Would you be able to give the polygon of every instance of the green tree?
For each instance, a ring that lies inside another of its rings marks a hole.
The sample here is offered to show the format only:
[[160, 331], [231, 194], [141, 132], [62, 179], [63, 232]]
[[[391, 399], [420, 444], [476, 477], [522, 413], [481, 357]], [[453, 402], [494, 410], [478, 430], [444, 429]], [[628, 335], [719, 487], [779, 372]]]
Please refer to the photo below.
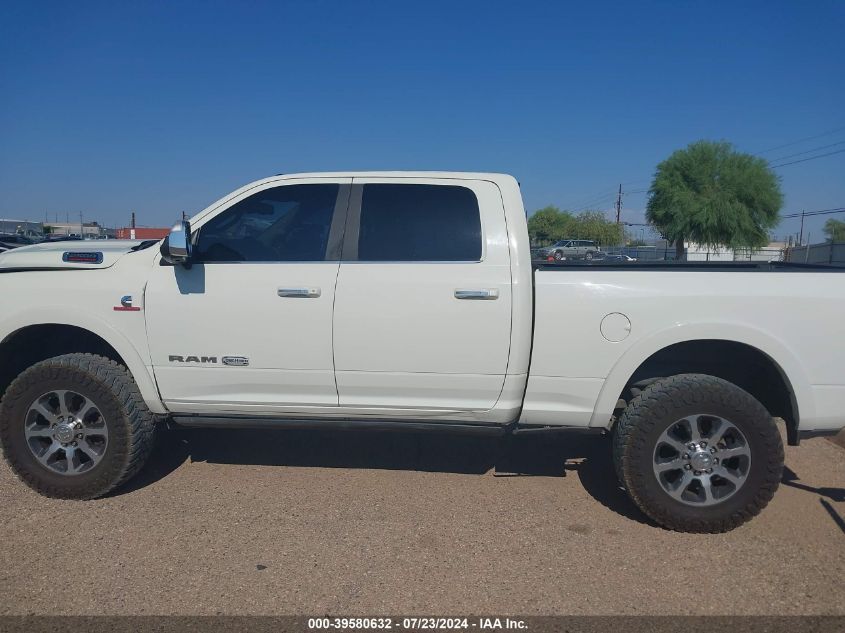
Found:
[[763, 159], [735, 151], [731, 143], [723, 142], [698, 141], [676, 152], [659, 164], [650, 188], [646, 217], [666, 239], [675, 242], [679, 259], [683, 256], [685, 239], [710, 247], [754, 248], [766, 245], [769, 240], [769, 232], [778, 222], [783, 199], [778, 178]]
[[823, 230], [828, 239], [834, 242], [845, 242], [845, 221], [837, 220], [832, 218], [827, 220], [823, 228]]
[[551, 205], [537, 211], [528, 218], [528, 230], [531, 243], [544, 245], [570, 236], [569, 233], [574, 222], [573, 216], [568, 211], [562, 211], [556, 207]]
[[623, 244], [624, 240], [624, 231], [623, 226], [607, 219], [601, 211], [587, 211], [578, 215], [575, 219], [573, 237], [592, 240], [602, 246]]
[[621, 244], [624, 240], [624, 234], [623, 227], [610, 221], [599, 211], [587, 211], [575, 216], [567, 211], [563, 211], [553, 206], [547, 206], [531, 215], [528, 220], [528, 228], [531, 245], [547, 245], [556, 241], [571, 238], [592, 240], [601, 245], [610, 245]]

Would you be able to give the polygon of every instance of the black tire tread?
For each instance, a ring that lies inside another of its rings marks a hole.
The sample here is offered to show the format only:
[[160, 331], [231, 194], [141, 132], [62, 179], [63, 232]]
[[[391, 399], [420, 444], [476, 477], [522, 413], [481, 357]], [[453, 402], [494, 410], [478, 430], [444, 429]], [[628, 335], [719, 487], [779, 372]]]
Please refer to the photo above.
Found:
[[[154, 447], [155, 417], [147, 407], [135, 382], [127, 368], [108, 358], [88, 353], [72, 353], [47, 359], [32, 366], [20, 374], [6, 391], [0, 404], [0, 440], [5, 458], [18, 478], [28, 486], [43, 495], [56, 498], [93, 499], [104, 495], [126, 482], [142, 468]], [[10, 450], [10, 425], [1, 422], [6, 418], [5, 411], [14, 406], [26, 388], [36, 382], [45, 370], [56, 378], [69, 369], [80, 370], [86, 374], [89, 381], [96, 381], [106, 386], [117, 399], [127, 426], [128, 446], [117, 446], [120, 468], [107, 479], [94, 480], [83, 489], [70, 490], [43, 482], [22, 466], [14, 450]]]
[[[669, 529], [682, 532], [713, 533], [727, 532], [757, 516], [772, 499], [780, 483], [784, 459], [784, 451], [780, 434], [769, 413], [755, 398], [734, 384], [713, 376], [701, 374], [678, 374], [650, 384], [630, 402], [615, 426], [613, 436], [613, 460], [619, 480], [637, 506], [655, 522]], [[675, 403], [694, 405], [705, 401], [720, 401], [727, 406], [747, 409], [756, 413], [755, 418], [768, 420], [767, 424], [756, 425], [754, 432], [763, 445], [765, 470], [762, 483], [748, 503], [741, 509], [725, 517], [711, 519], [679, 517], [667, 509], [665, 505], [643, 493], [644, 487], [638, 485], [638, 479], [654, 476], [651, 472], [643, 473], [628, 464], [631, 451], [645, 449], [645, 432], [654, 426], [660, 417], [669, 413], [669, 407]]]

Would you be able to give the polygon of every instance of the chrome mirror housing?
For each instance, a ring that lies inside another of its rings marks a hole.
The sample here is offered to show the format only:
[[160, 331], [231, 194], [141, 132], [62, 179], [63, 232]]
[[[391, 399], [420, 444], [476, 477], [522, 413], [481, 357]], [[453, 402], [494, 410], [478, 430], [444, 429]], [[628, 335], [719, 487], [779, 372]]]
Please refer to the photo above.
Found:
[[162, 243], [160, 251], [163, 259], [172, 264], [176, 264], [189, 265], [192, 257], [191, 228], [188, 220], [183, 220], [172, 227], [168, 236]]

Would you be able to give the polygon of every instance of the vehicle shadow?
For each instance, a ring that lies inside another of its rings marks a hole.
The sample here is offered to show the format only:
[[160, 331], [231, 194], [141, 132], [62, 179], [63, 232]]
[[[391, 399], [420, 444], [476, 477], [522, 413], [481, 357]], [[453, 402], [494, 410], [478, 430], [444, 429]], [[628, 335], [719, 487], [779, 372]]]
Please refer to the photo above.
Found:
[[821, 504], [831, 517], [831, 518], [841, 531], [845, 534], [845, 520], [833, 507], [829, 502], [824, 499], [820, 498], [819, 500]]
[[823, 507], [840, 530], [845, 534], [845, 520], [824, 497], [836, 502], [845, 502], [845, 488], [827, 487], [814, 487], [801, 483], [797, 474], [786, 465], [783, 471], [781, 483], [784, 485], [819, 495], [819, 501]]
[[147, 486], [167, 476], [186, 461], [223, 464], [360, 469], [405, 470], [481, 475], [491, 472], [497, 477], [531, 476], [536, 477], [565, 477], [575, 473], [588, 494], [610, 510], [637, 522], [652, 524], [636, 507], [617, 482], [612, 461], [610, 443], [607, 437], [580, 433], [537, 434], [497, 437], [394, 431], [389, 432], [312, 430], [272, 430], [176, 429], [159, 432], [155, 449], [143, 471], [114, 493], [119, 496]]
[[784, 485], [816, 494], [830, 499], [837, 502], [845, 502], [845, 488], [829, 487], [815, 487], [800, 483], [799, 478], [795, 472], [787, 466], [784, 466], [781, 482]]

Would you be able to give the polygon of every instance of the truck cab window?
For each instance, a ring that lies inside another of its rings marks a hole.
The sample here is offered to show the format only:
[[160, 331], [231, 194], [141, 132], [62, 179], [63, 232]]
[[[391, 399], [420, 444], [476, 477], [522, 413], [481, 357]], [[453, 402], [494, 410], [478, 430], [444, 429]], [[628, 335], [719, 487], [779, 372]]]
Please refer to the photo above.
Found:
[[409, 184], [366, 184], [363, 188], [358, 248], [358, 259], [362, 261], [480, 261], [482, 252], [481, 226], [478, 201], [471, 189], [461, 186]]
[[246, 262], [319, 261], [325, 260], [329, 232], [339, 187], [337, 184], [307, 184], [276, 187], [259, 192], [237, 203], [211, 220], [199, 229], [195, 250], [198, 261], [206, 263]]

